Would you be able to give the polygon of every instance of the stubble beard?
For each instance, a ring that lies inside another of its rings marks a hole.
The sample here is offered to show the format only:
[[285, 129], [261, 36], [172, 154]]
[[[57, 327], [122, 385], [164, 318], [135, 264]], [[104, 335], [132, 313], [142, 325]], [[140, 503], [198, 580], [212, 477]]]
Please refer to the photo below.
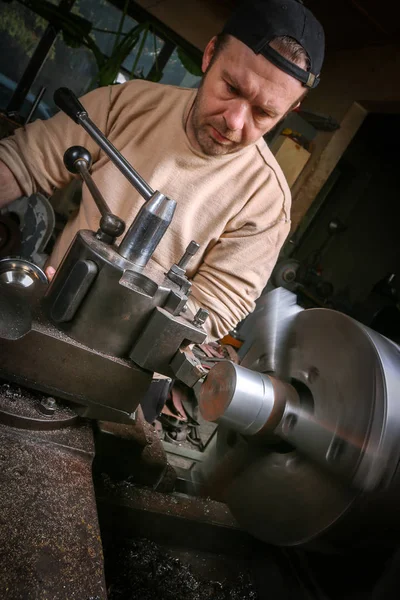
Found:
[[[209, 156], [221, 156], [236, 152], [242, 148], [241, 143], [233, 139], [233, 132], [227, 129], [223, 122], [216, 122], [216, 119], [208, 119], [206, 123], [201, 115], [202, 111], [202, 104], [203, 90], [201, 85], [198, 91], [192, 108], [190, 117], [192, 122], [192, 129], [197, 142], [203, 153]], [[220, 143], [211, 136], [212, 128], [213, 127], [221, 134], [229, 139], [231, 143]]]

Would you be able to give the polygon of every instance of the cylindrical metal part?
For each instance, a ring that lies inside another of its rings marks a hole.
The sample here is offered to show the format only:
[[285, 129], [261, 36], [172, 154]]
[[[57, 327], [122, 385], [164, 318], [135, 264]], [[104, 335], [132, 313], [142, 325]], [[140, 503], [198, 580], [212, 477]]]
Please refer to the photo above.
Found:
[[128, 230], [118, 249], [118, 253], [126, 259], [134, 263], [136, 268], [140, 269], [145, 267], [165, 233], [172, 220], [176, 206], [176, 202], [168, 198], [159, 192], [155, 192], [152, 198], [142, 206], [138, 214]]
[[83, 160], [77, 160], [75, 164], [77, 170], [81, 176], [89, 190], [102, 216], [104, 216], [111, 213], [107, 203], [99, 190], [89, 172], [87, 163]]
[[[225, 482], [224, 499], [241, 526], [267, 543], [291, 545], [322, 542], [325, 548], [353, 544], [364, 548], [368, 545], [398, 543], [400, 536], [400, 515], [398, 508], [400, 494], [399, 445], [400, 418], [399, 395], [400, 347], [342, 313], [325, 309], [307, 309], [293, 315], [293, 304], [285, 313], [277, 301], [268, 306], [273, 312], [268, 319], [261, 314], [256, 332], [257, 354], [253, 354], [251, 364], [284, 367], [287, 374], [280, 393], [275, 377], [269, 377], [275, 388], [274, 401], [283, 394], [285, 409], [273, 431], [275, 439], [281, 438], [281, 444], [267, 439], [263, 445], [246, 440], [247, 446], [243, 448], [243, 438], [232, 436], [222, 427], [218, 436], [215, 473], [225, 456], [245, 457], [247, 464], [232, 474], [230, 480]], [[210, 373], [209, 387], [214, 382], [211, 409], [218, 416], [230, 410], [230, 398], [235, 399], [237, 384], [231, 373], [230, 380], [215, 377], [213, 368]], [[244, 413], [249, 398], [243, 392], [241, 409]], [[281, 329], [272, 327], [274, 318], [284, 321]], [[298, 398], [290, 397], [286, 391], [295, 388]], [[265, 361], [258, 360], [269, 348], [271, 352]], [[279, 333], [278, 343], [272, 341], [272, 333]], [[233, 418], [227, 428], [237, 429]], [[265, 431], [271, 431], [270, 419]]]
[[[267, 429], [267, 423], [275, 409], [275, 392], [271, 377], [264, 374], [250, 370], [228, 361], [219, 363], [213, 367], [201, 389], [199, 405], [202, 416], [209, 421], [217, 422], [244, 435], [254, 435], [263, 430]], [[277, 419], [272, 419], [274, 427]], [[283, 413], [283, 408], [278, 412]]]

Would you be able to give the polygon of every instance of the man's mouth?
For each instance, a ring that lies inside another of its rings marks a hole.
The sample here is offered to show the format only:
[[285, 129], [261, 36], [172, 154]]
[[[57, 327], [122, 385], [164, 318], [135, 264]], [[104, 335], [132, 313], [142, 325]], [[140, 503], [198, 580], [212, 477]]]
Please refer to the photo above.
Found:
[[234, 142], [232, 140], [226, 137], [222, 134], [216, 129], [212, 126], [210, 125], [211, 130], [211, 134], [214, 140], [221, 144], [226, 145], [231, 144]]

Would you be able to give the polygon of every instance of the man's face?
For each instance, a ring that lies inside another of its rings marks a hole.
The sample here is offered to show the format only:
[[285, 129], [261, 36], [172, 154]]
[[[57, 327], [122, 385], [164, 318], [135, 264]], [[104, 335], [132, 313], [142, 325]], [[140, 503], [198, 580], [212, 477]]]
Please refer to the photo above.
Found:
[[304, 89], [300, 82], [276, 67], [261, 55], [256, 55], [244, 44], [232, 36], [208, 69], [213, 55], [214, 39], [209, 43], [204, 54], [202, 68], [206, 73], [193, 105], [187, 124], [187, 133], [192, 145], [207, 155], [217, 156], [235, 152], [255, 142], [275, 126], [297, 102], [304, 93]]

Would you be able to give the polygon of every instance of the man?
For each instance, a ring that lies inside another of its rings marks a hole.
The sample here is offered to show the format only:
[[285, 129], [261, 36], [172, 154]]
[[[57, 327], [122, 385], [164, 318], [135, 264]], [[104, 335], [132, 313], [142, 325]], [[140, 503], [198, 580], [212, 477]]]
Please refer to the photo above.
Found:
[[[152, 258], [166, 270], [182, 255], [192, 238], [200, 244], [200, 250], [190, 265], [188, 273], [193, 282], [189, 308], [194, 314], [200, 306], [207, 308], [211, 314], [207, 324], [209, 339], [220, 339], [250, 312], [267, 281], [290, 227], [290, 193], [282, 172], [262, 137], [299, 103], [308, 89], [317, 85], [324, 54], [324, 35], [321, 25], [298, 0], [249, 0], [244, 2], [227, 22], [222, 34], [211, 40], [205, 49], [202, 66], [205, 75], [198, 91], [138, 81], [96, 90], [84, 97], [82, 101], [92, 119], [151, 186], [177, 201], [177, 209], [172, 224]], [[49, 194], [68, 183], [71, 177], [63, 165], [63, 152], [71, 145], [85, 145], [92, 154], [94, 179], [113, 211], [130, 225], [143, 201], [131, 186], [81, 128], [61, 113], [46, 122], [38, 121], [16, 132], [14, 136], [0, 143], [0, 205], [11, 201], [22, 194], [29, 195], [39, 189]], [[78, 229], [97, 229], [100, 214], [85, 186], [79, 213], [66, 227], [57, 243], [50, 261], [51, 267], [56, 268]]]

